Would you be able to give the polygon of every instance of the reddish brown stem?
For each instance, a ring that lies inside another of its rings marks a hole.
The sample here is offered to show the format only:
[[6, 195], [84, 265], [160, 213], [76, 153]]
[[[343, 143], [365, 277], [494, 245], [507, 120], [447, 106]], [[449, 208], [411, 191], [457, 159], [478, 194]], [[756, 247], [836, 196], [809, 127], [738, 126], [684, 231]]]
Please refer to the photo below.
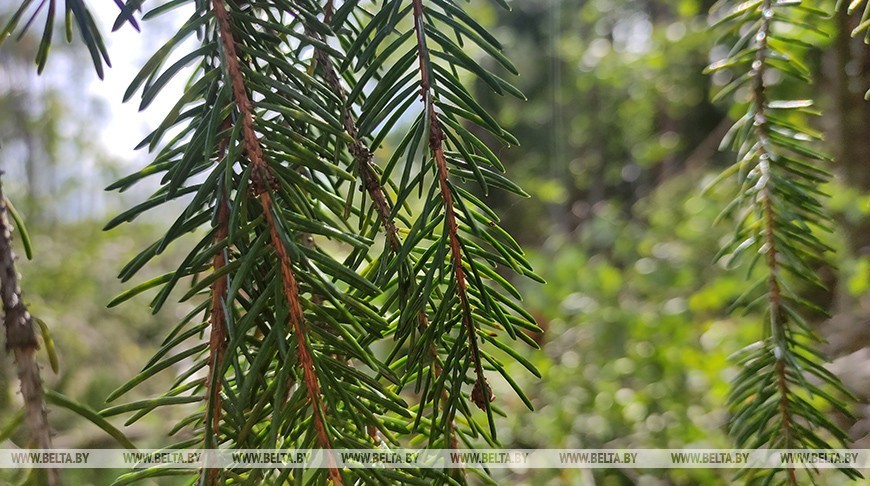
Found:
[[[370, 150], [359, 136], [356, 122], [351, 111], [347, 108], [344, 117], [344, 125], [345, 131], [353, 140], [349, 145], [349, 150], [354, 158], [362, 183], [373, 202], [380, 221], [385, 231], [388, 243], [394, 252], [398, 252], [401, 248], [401, 242], [396, 225], [392, 217], [392, 208], [384, 193], [383, 188], [372, 166], [372, 155]], [[315, 54], [317, 62], [323, 70], [327, 84], [335, 95], [344, 103], [348, 97], [341, 83], [331, 59], [322, 49], [316, 49]], [[437, 351], [434, 345], [428, 350], [435, 370], [435, 376], [440, 377], [442, 371]], [[418, 328], [423, 332], [429, 325], [428, 318], [423, 310], [417, 314]], [[455, 424], [450, 420], [449, 440], [452, 447], [456, 448], [457, 440], [454, 432]], [[328, 23], [332, 15], [332, 0], [328, 0], [324, 12], [324, 20]], [[442, 392], [442, 399], [446, 404], [449, 394], [445, 388]], [[410, 281], [406, 283], [409, 289], [413, 287], [414, 282]], [[312, 31], [309, 35], [318, 35]]]
[[[392, 251], [398, 251], [401, 245], [397, 228], [391, 216], [392, 208], [386, 197], [381, 184], [372, 166], [372, 153], [359, 136], [356, 122], [350, 109], [345, 108], [343, 123], [346, 132], [353, 140], [349, 145], [349, 150], [355, 161], [359, 175], [365, 189], [373, 201], [380, 220], [385, 230]], [[315, 54], [317, 62], [323, 70], [326, 82], [332, 91], [342, 102], [346, 101], [347, 95], [340, 81], [339, 77], [329, 56], [321, 49], [316, 49]], [[325, 16], [331, 16], [330, 6], [328, 4]], [[312, 31], [310, 35], [317, 35]]]
[[[209, 414], [211, 415], [211, 430], [214, 435], [219, 434], [222, 415], [221, 380], [219, 375], [223, 365], [223, 359], [226, 349], [226, 319], [223, 301], [226, 296], [228, 284], [228, 276], [224, 275], [212, 284], [211, 295], [210, 335], [209, 378], [207, 386]], [[217, 229], [214, 238], [215, 242], [220, 242], [228, 236], [229, 212], [226, 199], [221, 197], [218, 201]], [[221, 249], [215, 256], [213, 260], [213, 271], [217, 272], [226, 266], [227, 262], [225, 249]], [[208, 470], [206, 477], [206, 484], [210, 486], [217, 484], [219, 469], [213, 468]], [[206, 437], [206, 448], [214, 448], [217, 444], [211, 443], [211, 437]]]
[[[324, 421], [325, 413], [321, 399], [321, 392], [312, 356], [307, 343], [303, 309], [300, 301], [298, 285], [292, 267], [292, 263], [279, 233], [273, 212], [275, 209], [269, 187], [264, 182], [273, 178], [264, 157], [261, 145], [254, 128], [253, 105], [246, 91], [230, 22], [230, 16], [221, 0], [212, 0], [213, 9], [218, 22], [227, 70], [242, 127], [242, 133], [246, 149], [246, 154], [252, 166], [252, 188], [258, 196], [269, 231], [272, 245], [278, 258], [284, 293], [289, 309], [289, 315], [293, 332], [297, 338], [298, 357], [309, 399], [313, 409], [312, 414], [315, 431], [320, 447], [329, 450], [331, 445]], [[329, 453], [329, 475], [335, 485], [344, 484], [333, 457]]]
[[414, 26], [416, 35], [419, 66], [421, 77], [420, 81], [421, 93], [429, 120], [429, 147], [436, 164], [441, 195], [444, 209], [454, 274], [456, 279], [457, 291], [463, 315], [463, 323], [467, 332], [471, 358], [475, 368], [476, 380], [471, 396], [473, 403], [483, 410], [495, 398], [485, 377], [480, 356], [475, 327], [472, 318], [467, 293], [465, 271], [463, 267], [461, 246], [452, 195], [448, 182], [448, 169], [443, 147], [444, 134], [434, 105], [427, 62], [428, 53], [425, 33], [422, 0], [412, 0], [413, 6]]
[[[214, 282], [211, 289], [209, 359], [209, 377], [207, 382], [208, 404], [208, 413], [211, 417], [211, 435], [206, 437], [206, 449], [215, 448], [218, 444], [213, 441], [212, 437], [219, 437], [222, 416], [221, 379], [220, 374], [227, 345], [225, 308], [224, 303], [227, 292], [229, 276], [225, 274]], [[227, 238], [229, 231], [229, 222], [230, 218], [228, 198], [223, 194], [218, 197], [216, 204], [216, 229], [213, 241], [218, 244]], [[213, 257], [213, 271], [218, 272], [227, 265], [227, 249], [223, 248]], [[207, 469], [205, 484], [209, 486], [218, 484], [220, 470], [216, 468]], [[218, 156], [223, 158], [229, 138], [223, 138], [218, 151]], [[231, 126], [231, 120], [227, 117], [221, 129], [226, 130]]]

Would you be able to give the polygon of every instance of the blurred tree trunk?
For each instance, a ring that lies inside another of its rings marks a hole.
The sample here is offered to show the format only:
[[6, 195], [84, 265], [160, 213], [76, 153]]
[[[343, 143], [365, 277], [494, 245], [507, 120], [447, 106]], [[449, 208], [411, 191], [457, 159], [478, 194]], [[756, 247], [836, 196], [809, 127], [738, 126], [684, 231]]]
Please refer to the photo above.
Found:
[[[853, 39], [849, 36], [855, 19], [840, 11], [837, 16], [839, 26], [835, 49], [837, 61], [837, 101], [839, 118], [838, 163], [841, 175], [846, 184], [862, 192], [870, 191], [870, 138], [867, 130], [870, 125], [870, 103], [864, 100], [864, 93], [870, 86], [870, 47], [863, 43], [863, 38]], [[860, 221], [846, 221], [845, 227], [847, 232], [849, 248], [854, 255], [865, 255], [870, 253], [870, 218], [863, 217]]]
[[[837, 34], [827, 71], [834, 73], [828, 84], [834, 91], [834, 123], [836, 136], [834, 150], [837, 161], [837, 175], [841, 183], [865, 195], [870, 189], [870, 102], [864, 100], [864, 94], [870, 86], [870, 46], [863, 43], [863, 35], [854, 40], [850, 34], [858, 19], [842, 11], [837, 13]], [[854, 297], [840, 275], [838, 284], [833, 287], [832, 318], [822, 327], [822, 333], [828, 342], [828, 354], [833, 360], [832, 369], [861, 400], [857, 412], [859, 419], [849, 432], [857, 448], [870, 447], [870, 408], [866, 404], [870, 394], [870, 351], [870, 337], [869, 328], [870, 296]], [[839, 223], [846, 237], [847, 254], [853, 257], [870, 255], [870, 219], [865, 216], [856, 217], [848, 215], [841, 215]]]
[[[838, 31], [834, 46], [835, 76], [832, 83], [835, 89], [836, 119], [837, 132], [835, 151], [838, 175], [843, 184], [863, 194], [870, 192], [870, 137], [867, 131], [870, 126], [870, 102], [864, 100], [864, 94], [870, 86], [870, 46], [863, 43], [863, 36], [854, 40], [850, 34], [858, 19], [843, 12], [837, 12]], [[869, 324], [866, 313], [867, 303], [850, 295], [847, 285], [837, 285], [834, 305], [836, 313], [844, 315], [841, 324], [836, 317], [831, 326], [837, 331], [831, 337], [831, 345], [837, 356], [853, 352], [870, 344], [870, 337], [866, 331]], [[844, 214], [840, 222], [846, 237], [847, 250], [852, 257], [870, 256], [870, 219], [863, 215], [859, 217]]]

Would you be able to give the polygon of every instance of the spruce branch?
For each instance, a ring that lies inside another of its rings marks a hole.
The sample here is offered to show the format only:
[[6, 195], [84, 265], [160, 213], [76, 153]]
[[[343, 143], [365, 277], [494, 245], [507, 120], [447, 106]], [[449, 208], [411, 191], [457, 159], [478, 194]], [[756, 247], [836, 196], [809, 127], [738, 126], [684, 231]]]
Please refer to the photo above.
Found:
[[484, 411], [495, 398], [485, 376], [477, 339], [477, 331], [471, 311], [466, 288], [466, 277], [463, 263], [461, 246], [451, 190], [448, 184], [448, 169], [443, 146], [444, 134], [435, 107], [430, 79], [429, 52], [426, 44], [422, 0], [412, 0], [414, 26], [417, 42], [417, 48], [420, 73], [420, 91], [429, 122], [428, 144], [435, 161], [446, 223], [446, 230], [448, 237], [456, 284], [456, 290], [462, 311], [462, 320], [466, 329], [471, 361], [474, 367], [476, 378], [471, 397], [474, 404]]
[[[196, 279], [182, 301], [207, 292], [211, 303], [215, 281], [227, 275], [229, 283], [224, 305], [228, 341], [219, 377], [223, 380], [221, 443], [240, 448], [322, 447], [320, 439], [327, 430], [329, 446], [356, 447], [381, 439], [396, 445], [399, 422], [385, 420], [387, 412], [407, 416], [407, 404], [383, 383], [359, 369], [363, 365], [393, 384], [399, 380], [368, 348], [389, 326], [371, 301], [381, 291], [356, 272], [356, 265], [335, 260], [328, 245], [320, 246], [315, 238], [330, 239], [364, 252], [373, 242], [352, 231], [346, 215], [341, 183], [355, 178], [331, 160], [345, 158], [347, 137], [335, 94], [312, 75], [311, 57], [300, 57], [296, 39], [336, 56], [336, 50], [323, 42], [329, 30], [318, 20], [319, 6], [302, 2], [290, 6], [257, 1], [250, 6], [224, 3], [236, 53], [220, 48], [226, 39], [209, 3], [203, 3], [168, 45], [158, 51], [131, 85], [128, 97], [143, 85], [143, 99], [152, 99], [166, 77], [177, 72], [178, 63], [160, 72], [160, 64], [184, 36], [206, 24], [201, 46], [182, 58], [201, 59], [182, 101], [143, 143], [154, 149], [167, 129], [183, 122], [180, 133], [163, 145], [150, 166], [111, 185], [122, 189], [155, 172], [165, 172], [163, 186], [149, 201], [122, 214], [107, 226], [112, 227], [154, 207], [194, 191], [195, 195], [182, 216], [161, 240], [142, 252], [121, 273], [127, 279], [179, 234], [216, 219], [217, 202], [226, 198], [230, 209], [227, 238], [215, 240], [216, 224], [174, 272], [129, 291], [112, 303], [117, 303], [145, 289], [163, 286], [151, 307], [156, 311], [180, 278], [211, 272], [205, 279]], [[113, 400], [173, 362], [194, 355], [197, 360], [155, 406], [129, 419], [133, 422], [157, 406], [171, 405], [187, 398], [179, 396], [202, 385], [185, 380], [209, 362], [197, 354], [200, 347], [184, 343], [201, 329], [189, 316], [180, 322], [145, 370], [110, 396]], [[214, 153], [224, 131], [219, 121], [234, 116], [226, 158], [215, 166]], [[173, 432], [191, 425], [196, 436], [203, 433], [202, 412], [179, 421]], [[230, 473], [265, 479], [278, 472], [236, 468]], [[213, 270], [216, 252], [234, 248], [223, 269]], [[291, 285], [285, 270], [291, 268], [298, 308], [286, 294]], [[350, 207], [353, 218], [363, 218], [363, 209]], [[312, 377], [319, 388], [312, 401]], [[302, 324], [303, 332], [297, 332], [293, 317]], [[276, 232], [284, 245], [274, 245]], [[237, 62], [230, 75], [229, 60]], [[191, 178], [203, 172], [204, 181]], [[211, 423], [206, 416], [206, 434]]]
[[[843, 431], [824, 416], [829, 407], [851, 416], [844, 403], [822, 387], [850, 396], [838, 379], [823, 368], [824, 362], [814, 347], [820, 340], [807, 322], [806, 311], [819, 309], [802, 297], [795, 284], [823, 287], [814, 268], [828, 249], [814, 233], [827, 228], [827, 217], [820, 198], [827, 197], [818, 186], [830, 176], [822, 166], [830, 159], [812, 146], [820, 137], [809, 125], [807, 117], [812, 100], [771, 100], [770, 73], [778, 73], [807, 84], [812, 80], [802, 58], [814, 34], [806, 16], [819, 20], [822, 13], [794, 2], [785, 3], [768, 0], [732, 4], [720, 3], [713, 13], [736, 40], [730, 54], [708, 67], [707, 72], [746, 69], [716, 95], [718, 99], [746, 88], [749, 98], [744, 115], [734, 124], [722, 144], [737, 151], [737, 163], [722, 175], [737, 173], [740, 186], [738, 198], [722, 214], [736, 218], [737, 226], [733, 239], [719, 253], [731, 263], [741, 258], [764, 258], [763, 276], [732, 307], [750, 310], [755, 303], [763, 303], [768, 323], [761, 341], [737, 354], [737, 362], [741, 369], [732, 386], [729, 402], [733, 414], [729, 428], [739, 447], [830, 448], [830, 440], [845, 445], [849, 439]], [[789, 467], [784, 481], [798, 484], [796, 470]], [[859, 476], [856, 470], [845, 467], [842, 471], [851, 478]], [[766, 471], [772, 481], [779, 470]], [[822, 408], [809, 400], [815, 397]], [[746, 470], [741, 473], [751, 475], [758, 473]], [[788, 26], [781, 33], [776, 26]]]
[[[760, 175], [759, 182], [761, 186], [758, 197], [764, 223], [763, 237], [768, 277], [768, 299], [769, 315], [772, 335], [778, 349], [788, 349], [787, 334], [787, 321], [782, 311], [775, 225], [775, 213], [773, 207], [772, 185], [774, 179], [771, 173], [769, 145], [769, 129], [767, 117], [767, 102], [764, 76], [768, 52], [768, 40], [771, 34], [772, 8], [772, 0], [763, 0], [761, 7], [761, 24], [756, 35], [757, 49], [755, 60], [750, 71], [753, 109], [755, 113], [754, 127], [758, 143], [758, 167]], [[784, 357], [778, 357], [775, 370], [779, 403], [780, 422], [784, 448], [791, 449], [794, 443], [794, 436], [789, 400], [789, 388]], [[794, 468], [788, 468], [789, 485], [798, 485]]]
[[[764, 77], [768, 52], [768, 42], [771, 32], [772, 15], [766, 13], [772, 11], [772, 0], [763, 0], [761, 7], [761, 24], [756, 35], [757, 53], [750, 72], [752, 91], [752, 103], [755, 116], [753, 124], [758, 142], [758, 162], [760, 190], [758, 198], [764, 222], [763, 239], [764, 243], [763, 250], [766, 254], [768, 281], [768, 302], [772, 335], [780, 346], [787, 347], [787, 321], [781, 306], [781, 295], [776, 235], [776, 216], [773, 206], [773, 190], [774, 178], [771, 172], [769, 132], [766, 87]], [[793, 443], [791, 419], [788, 403], [788, 387], [784, 360], [779, 359], [777, 365], [777, 385], [780, 395], [780, 406], [781, 422], [785, 448], [791, 448]], [[794, 471], [790, 469], [790, 481], [795, 482]]]
[[[304, 313], [300, 302], [298, 285], [292, 267], [292, 263], [279, 233], [275, 219], [270, 187], [266, 186], [267, 181], [275, 180], [265, 160], [260, 142], [254, 130], [253, 106], [247, 93], [241, 71], [229, 15], [222, 0], [212, 0], [213, 10], [218, 23], [228, 75], [230, 79], [234, 98], [242, 125], [243, 138], [247, 149], [247, 156], [252, 165], [252, 187], [255, 194], [259, 198], [273, 247], [278, 257], [284, 294], [289, 307], [289, 316], [297, 342], [297, 348], [299, 365], [302, 369], [308, 397], [314, 410], [312, 414], [319, 444], [323, 449], [331, 450], [331, 445], [324, 421], [326, 411], [321, 401], [321, 391], [314, 364], [307, 342]], [[344, 483], [333, 459], [329, 454], [329, 474], [334, 483], [338, 485]]]
[[[227, 350], [227, 337], [226, 300], [229, 283], [229, 275], [224, 274], [213, 283], [211, 289], [209, 355], [208, 369], [209, 373], [206, 386], [207, 396], [207, 409], [205, 421], [207, 429], [205, 433], [205, 449], [217, 448], [220, 441], [220, 429], [223, 417], [221, 392], [224, 357]], [[216, 211], [214, 240], [215, 246], [220, 244], [229, 236], [230, 210], [228, 198], [223, 194], [219, 194], [215, 204]], [[214, 254], [212, 266], [214, 273], [219, 275], [228, 263], [228, 248], [222, 248]], [[205, 485], [210, 486], [218, 483], [220, 469], [212, 468], [205, 472]], [[228, 134], [221, 142], [218, 151], [218, 157], [225, 157], [229, 138]], [[221, 126], [222, 130], [229, 130], [231, 121], [228, 117]]]
[[[362, 184], [372, 200], [377, 214], [386, 236], [388, 246], [394, 254], [400, 253], [403, 244], [393, 217], [393, 208], [385, 193], [373, 166], [371, 150], [358, 132], [356, 117], [347, 105], [348, 95], [341, 82], [332, 59], [324, 49], [315, 47], [315, 59], [322, 70], [325, 81], [341, 103], [345, 131], [349, 136], [348, 149], [353, 158]], [[409, 295], [416, 295], [417, 284], [409, 263], [404, 262], [400, 273], [400, 301], [405, 302]], [[434, 376], [437, 380], [441, 378], [442, 368], [437, 349], [433, 343], [429, 348], [430, 360], [435, 369]], [[421, 309], [417, 314], [418, 329], [423, 334], [429, 326], [429, 319], [425, 311]], [[455, 421], [451, 418], [448, 430], [448, 440], [451, 447], [458, 448], [458, 441], [455, 431]], [[329, 24], [333, 16], [333, 2], [328, 0], [324, 8], [324, 22]], [[449, 401], [449, 394], [446, 388], [441, 392], [441, 403], [442, 409]], [[319, 38], [318, 34], [306, 25], [306, 32], [313, 37]]]
[[[0, 300], [2, 300], [6, 341], [5, 348], [14, 358], [24, 405], [25, 419], [36, 449], [52, 449], [50, 426], [48, 422], [42, 381], [36, 357], [36, 353], [39, 347], [32, 317], [24, 301], [15, 264], [16, 257], [12, 247], [12, 228], [8, 215], [7, 201], [0, 182]], [[57, 469], [46, 469], [46, 480], [49, 485], [57, 485], [61, 483]], [[0, 169], [0, 178], [4, 174]]]
[[[434, 0], [429, 4], [389, 0], [367, 21], [341, 31], [361, 33], [341, 38], [348, 48], [342, 67], [361, 71], [347, 99], [359, 107], [358, 129], [362, 137], [371, 137], [373, 146], [383, 139], [401, 116], [414, 107], [419, 93], [425, 105], [381, 171], [380, 178], [397, 191], [392, 213], [409, 227], [399, 253], [375, 260], [371, 273], [388, 291], [386, 309], [396, 309], [392, 331], [397, 343], [387, 362], [404, 364], [404, 382], [413, 382], [419, 396], [413, 430], [424, 434], [431, 446], [456, 446], [460, 440], [473, 447], [472, 439], [480, 436], [490, 444], [497, 444], [489, 384], [483, 362], [503, 375], [528, 407], [533, 406], [498, 360], [481, 347], [485, 340], [505, 350], [501, 334], [536, 345], [515, 327], [538, 329], [531, 316], [511, 300], [521, 298], [515, 288], [494, 269], [501, 267], [538, 280], [513, 238], [497, 226], [498, 216], [464, 185], [472, 179], [485, 196], [494, 186], [522, 196], [526, 195], [503, 175], [504, 168], [488, 146], [463, 125], [467, 122], [492, 132], [498, 139], [514, 145], [517, 141], [477, 104], [459, 76], [460, 69], [476, 76], [498, 93], [522, 97], [517, 89], [463, 52], [459, 46], [469, 40], [514, 74], [513, 66], [500, 53], [501, 45], [454, 2]], [[489, 433], [474, 420], [471, 403], [487, 412]], [[412, 219], [404, 214], [405, 205], [416, 197], [423, 208]], [[376, 79], [378, 84], [368, 94], [363, 87]], [[525, 367], [535, 375], [540, 375], [531, 364]], [[460, 428], [457, 412], [464, 415]]]
[[[385, 232], [391, 249], [395, 252], [399, 251], [401, 242], [395, 222], [392, 216], [392, 207], [386, 196], [372, 165], [372, 152], [360, 136], [352, 109], [346, 106], [347, 98], [347, 93], [343, 86], [330, 56], [321, 48], [315, 47], [315, 58], [317, 63], [323, 70], [326, 83], [341, 103], [343, 114], [342, 120], [345, 131], [351, 139], [348, 143], [349, 152], [353, 157], [363, 186], [373, 201], [377, 213]], [[328, 24], [333, 15], [331, 0], [326, 3], [324, 11], [324, 22]], [[316, 39], [321, 37], [306, 24], [307, 33]]]

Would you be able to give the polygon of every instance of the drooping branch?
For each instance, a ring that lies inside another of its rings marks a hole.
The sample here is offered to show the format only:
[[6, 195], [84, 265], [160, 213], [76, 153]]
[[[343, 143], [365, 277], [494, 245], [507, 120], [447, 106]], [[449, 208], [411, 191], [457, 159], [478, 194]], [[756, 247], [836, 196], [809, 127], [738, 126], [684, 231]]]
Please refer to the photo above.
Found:
[[[0, 181], [0, 300], [2, 300], [7, 352], [11, 353], [15, 361], [25, 412], [25, 419], [36, 447], [40, 449], [52, 449], [52, 442], [45, 404], [43, 386], [36, 357], [36, 353], [39, 348], [32, 317], [24, 303], [15, 263], [15, 254], [12, 248], [12, 229], [7, 212], [6, 200], [2, 190], [2, 181]], [[46, 480], [49, 485], [60, 484], [59, 476], [56, 469], [47, 469]], [[4, 173], [0, 169], [0, 177]]]
[[[207, 409], [206, 420], [210, 420], [210, 427], [211, 433], [205, 435], [205, 449], [216, 448], [218, 444], [214, 439], [219, 436], [222, 417], [221, 379], [220, 372], [222, 368], [227, 346], [225, 303], [229, 281], [229, 275], [223, 275], [212, 284], [210, 310], [209, 371], [209, 377], [207, 383]], [[220, 194], [216, 203], [216, 229], [213, 242], [219, 243], [226, 239], [229, 233], [230, 214], [227, 194]], [[213, 257], [213, 272], [220, 272], [228, 263], [228, 248], [223, 248]], [[206, 486], [218, 484], [220, 469], [212, 468], [206, 472]], [[222, 140], [218, 152], [218, 157], [223, 157], [228, 143], [228, 136]], [[230, 119], [226, 118], [222, 128], [226, 131], [230, 126]]]
[[[213, 440], [219, 433], [222, 416], [221, 381], [220, 373], [227, 344], [226, 327], [226, 320], [224, 304], [228, 286], [228, 276], [224, 275], [214, 282], [211, 289], [209, 357], [209, 376], [207, 384], [208, 406], [206, 418], [210, 421], [211, 434], [205, 434], [206, 448], [215, 448], [218, 444]], [[228, 234], [229, 216], [228, 201], [222, 196], [217, 202], [217, 225], [214, 240], [218, 242], [226, 238]], [[218, 272], [226, 266], [227, 262], [226, 248], [215, 254], [213, 261], [213, 271]], [[219, 469], [211, 468], [206, 475], [206, 484], [210, 486], [217, 484]]]
[[[392, 217], [392, 208], [386, 197], [382, 186], [372, 166], [372, 154], [369, 148], [359, 135], [356, 121], [352, 112], [348, 107], [344, 107], [343, 124], [345, 131], [353, 140], [349, 144], [349, 151], [354, 158], [361, 181], [374, 204], [381, 223], [384, 228], [390, 247], [394, 251], [399, 251], [401, 243], [395, 223]], [[329, 88], [343, 104], [347, 99], [347, 94], [341, 82], [332, 60], [322, 48], [315, 48], [315, 59], [323, 70], [325, 79]], [[324, 18], [327, 23], [332, 16], [332, 3], [328, 2], [324, 11]], [[309, 35], [320, 37], [317, 33], [307, 28]]]
[[[359, 135], [356, 119], [352, 111], [345, 105], [343, 115], [343, 123], [345, 131], [351, 138], [348, 148], [355, 161], [359, 176], [365, 189], [373, 201], [379, 219], [384, 229], [389, 246], [393, 252], [399, 252], [403, 244], [392, 216], [393, 209], [372, 166], [372, 154], [370, 149]], [[322, 48], [315, 48], [315, 60], [324, 71], [324, 77], [329, 88], [344, 105], [347, 100], [347, 93], [342, 85], [334, 64], [330, 56]], [[434, 367], [436, 379], [440, 377], [442, 370], [439, 354], [433, 344], [428, 351]], [[423, 332], [429, 325], [429, 320], [424, 309], [417, 313], [418, 328]], [[449, 420], [449, 444], [454, 448], [458, 446], [454, 420]], [[415, 293], [416, 283], [408, 272], [408, 280], [402, 287], [407, 295]], [[328, 23], [333, 15], [333, 2], [329, 0], [324, 9], [324, 21]], [[445, 388], [442, 392], [442, 403], [448, 403], [448, 393]], [[317, 33], [309, 29], [309, 35], [317, 37]]]
[[[278, 258], [284, 295], [288, 305], [291, 324], [297, 340], [298, 356], [308, 396], [313, 408], [312, 414], [314, 426], [319, 446], [325, 449], [332, 449], [325, 425], [325, 411], [321, 398], [321, 391], [312, 356], [307, 343], [303, 309], [300, 300], [298, 285], [292, 267], [292, 263], [278, 230], [274, 214], [275, 209], [270, 190], [269, 183], [274, 177], [265, 159], [261, 145], [254, 129], [253, 105], [245, 87], [230, 21], [230, 16], [222, 0], [212, 0], [213, 9], [217, 19], [227, 70], [237, 108], [247, 155], [252, 167], [251, 185], [254, 193], [258, 196], [269, 231], [272, 245]], [[341, 476], [331, 455], [328, 455], [330, 477], [335, 484], [342, 484]]]
[[[807, 9], [802, 3], [761, 0], [754, 2], [721, 2], [712, 10], [714, 25], [726, 27], [729, 38], [737, 39], [729, 54], [707, 67], [707, 73], [741, 70], [714, 98], [733, 97], [745, 111], [725, 136], [725, 145], [737, 152], [737, 162], [721, 176], [737, 173], [740, 187], [737, 197], [722, 213], [737, 218], [737, 231], [720, 253], [731, 261], [743, 257], [753, 263], [760, 259], [763, 270], [760, 279], [737, 300], [733, 306], [751, 310], [757, 303], [765, 308], [765, 338], [734, 356], [741, 366], [728, 397], [733, 414], [729, 427], [739, 446], [796, 448], [809, 447], [833, 448], [831, 440], [846, 446], [850, 436], [833, 422], [819, 419], [828, 405], [850, 417], [847, 406], [837, 395], [851, 395], [838, 378], [824, 368], [825, 358], [811, 346], [819, 340], [800, 310], [823, 311], [789, 282], [799, 282], [820, 289], [825, 288], [814, 267], [831, 248], [816, 236], [817, 231], [831, 230], [822, 199], [827, 197], [821, 186], [831, 175], [823, 166], [831, 158], [816, 149], [813, 142], [821, 141], [821, 134], [811, 128], [805, 116], [814, 114], [812, 99], [777, 99], [772, 96], [774, 74], [810, 81], [812, 74], [801, 58], [813, 47], [813, 37], [818, 31], [813, 22], [823, 20], [824, 14], [816, 9]], [[772, 481], [778, 473], [786, 471], [786, 483], [797, 484], [795, 467], [768, 469], [766, 481]], [[861, 476], [855, 469], [845, 468], [840, 470], [849, 477]], [[750, 96], [747, 104], [739, 94], [742, 88]], [[830, 388], [831, 392], [821, 390], [819, 383]], [[814, 396], [813, 404], [805, 396]]]
[[[757, 51], [750, 75], [752, 79], [751, 85], [752, 99], [755, 114], [754, 123], [758, 146], [758, 167], [763, 185], [760, 190], [759, 196], [763, 218], [763, 237], [768, 275], [768, 302], [771, 331], [777, 351], [775, 372], [779, 397], [779, 410], [785, 449], [791, 448], [793, 444], [793, 421], [790, 410], [788, 381], [784, 353], [788, 352], [786, 333], [786, 318], [783, 314], [781, 289], [779, 279], [778, 251], [776, 237], [776, 215], [773, 207], [771, 163], [771, 154], [769, 148], [769, 128], [767, 124], [767, 97], [764, 77], [771, 26], [772, 15], [772, 0], [763, 0], [761, 7], [761, 24], [756, 35]], [[788, 469], [790, 484], [797, 485], [794, 467]]]
[[476, 333], [466, 288], [466, 276], [463, 266], [461, 246], [452, 195], [448, 180], [448, 169], [443, 144], [445, 137], [435, 108], [429, 72], [429, 53], [427, 48], [422, 0], [412, 0], [414, 25], [416, 36], [420, 75], [420, 90], [429, 121], [428, 145], [436, 164], [440, 191], [445, 213], [446, 226], [457, 289], [456, 291], [462, 308], [462, 319], [468, 335], [468, 341], [476, 376], [476, 380], [471, 395], [472, 400], [480, 409], [485, 409], [494, 397], [484, 374]]

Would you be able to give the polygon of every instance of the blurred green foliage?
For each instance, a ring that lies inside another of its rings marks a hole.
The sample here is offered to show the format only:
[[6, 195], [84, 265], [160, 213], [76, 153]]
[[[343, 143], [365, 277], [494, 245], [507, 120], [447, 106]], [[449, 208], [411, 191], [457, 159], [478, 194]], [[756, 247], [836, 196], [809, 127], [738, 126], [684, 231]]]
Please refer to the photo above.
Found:
[[[108, 311], [105, 304], [124, 289], [116, 276], [118, 269], [135, 254], [138, 242], [153, 236], [159, 225], [128, 226], [126, 231], [103, 233], [100, 220], [89, 220], [29, 228], [34, 237], [34, 261], [19, 260], [25, 299], [32, 313], [47, 324], [56, 348], [60, 366], [57, 375], [47, 366], [48, 360], [44, 345], [39, 357], [43, 364], [43, 377], [48, 388], [70, 397], [96, 411], [105, 407], [105, 398], [115, 389], [137, 373], [159, 346], [164, 331], [171, 321], [189, 311], [192, 306], [177, 305], [158, 316], [152, 316], [148, 308], [148, 298], [140, 296], [129, 305]], [[55, 431], [54, 446], [62, 448], [115, 448], [119, 445], [102, 430], [75, 414], [59, 407], [51, 407], [49, 418]], [[113, 419], [113, 423], [140, 447], [163, 447], [170, 424], [163, 417], [155, 416], [132, 427], [123, 427], [123, 420]], [[68, 484], [108, 484], [123, 471], [103, 469], [70, 469], [63, 474]], [[12, 366], [3, 366], [0, 376], [5, 382], [0, 395], [0, 430], [12, 417], [12, 399], [17, 386], [6, 373]], [[141, 398], [158, 393], [170, 383], [174, 375], [171, 371], [145, 384], [135, 395]], [[168, 252], [150, 271], [157, 272], [168, 269], [182, 256], [179, 252]], [[0, 469], [0, 485], [21, 478], [22, 471]], [[8, 439], [20, 445], [26, 436], [26, 430], [19, 430]], [[3, 355], [3, 365], [8, 364], [9, 358]], [[8, 442], [0, 447], [12, 447]]]
[[[668, 181], [633, 205], [628, 216], [611, 203], [601, 202], [577, 239], [554, 234], [530, 256], [548, 284], [522, 287], [526, 307], [543, 322], [542, 350], [528, 356], [543, 373], [541, 380], [523, 378], [521, 385], [532, 398], [537, 411], [527, 412], [520, 403], [513, 404], [502, 437], [509, 448], [728, 448], [726, 398], [730, 382], [737, 370], [728, 356], [760, 338], [762, 314], [730, 315], [729, 308], [746, 289], [745, 271], [730, 272], [712, 262], [729, 229], [713, 223], [730, 194], [727, 186], [706, 197], [701, 192], [716, 174], [696, 171]], [[510, 476], [511, 484], [592, 484], [655, 484], [723, 484], [733, 479], [733, 469], [647, 470], [532, 470]], [[867, 282], [866, 260], [850, 261], [845, 257], [839, 263], [858, 281]], [[829, 470], [821, 478], [824, 484], [840, 484], [845, 480]], [[831, 235], [832, 244], [842, 246], [843, 235]]]
[[[545, 376], [539, 383], [531, 380], [524, 384], [534, 397], [537, 412], [511, 414], [510, 442], [513, 447], [540, 448], [637, 448], [726, 447], [724, 401], [731, 372], [727, 357], [754, 337], [756, 326], [746, 325], [755, 318], [723, 318], [723, 311], [743, 290], [742, 278], [710, 265], [723, 230], [710, 230], [720, 207], [717, 201], [701, 198], [695, 181], [681, 178], [670, 182], [636, 204], [633, 217], [623, 216], [613, 204], [603, 202], [593, 207], [594, 215], [577, 241], [554, 235], [532, 257], [548, 282], [546, 286], [524, 288], [526, 305], [546, 324], [542, 351], [533, 357]], [[644, 475], [667, 477], [680, 484], [728, 478], [728, 470], [644, 471], [594, 471], [595, 476], [635, 481]], [[574, 483], [583, 477], [583, 472], [570, 471], [535, 471], [528, 479], [529, 484], [544, 478]]]

